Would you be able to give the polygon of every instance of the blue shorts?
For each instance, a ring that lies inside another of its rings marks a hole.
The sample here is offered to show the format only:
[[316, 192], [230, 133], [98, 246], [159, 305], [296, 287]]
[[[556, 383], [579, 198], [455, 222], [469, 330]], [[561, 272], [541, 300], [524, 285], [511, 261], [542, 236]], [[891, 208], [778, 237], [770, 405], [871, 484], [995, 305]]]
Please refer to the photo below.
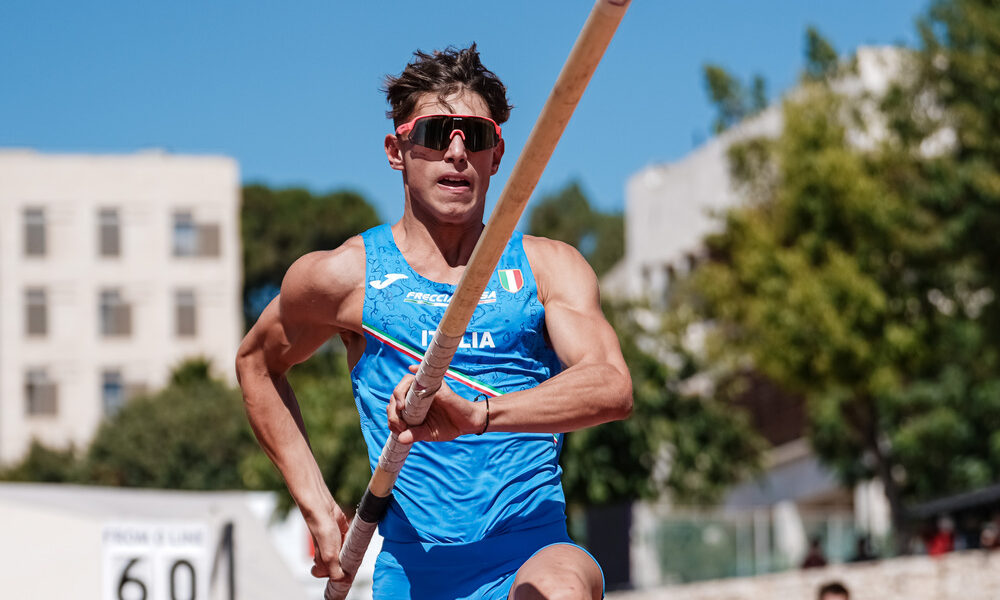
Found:
[[372, 596], [377, 600], [418, 599], [506, 600], [520, 567], [539, 551], [548, 546], [559, 544], [575, 545], [568, 536], [564, 521], [551, 524], [492, 537], [479, 541], [462, 544], [444, 544], [404, 543], [385, 540], [376, 561]]

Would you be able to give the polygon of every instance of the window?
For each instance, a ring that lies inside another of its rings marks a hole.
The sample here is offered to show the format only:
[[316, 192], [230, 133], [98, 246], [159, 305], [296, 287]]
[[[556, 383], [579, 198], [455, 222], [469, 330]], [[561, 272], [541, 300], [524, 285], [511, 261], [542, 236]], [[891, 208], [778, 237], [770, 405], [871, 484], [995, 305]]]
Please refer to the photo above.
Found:
[[45, 290], [41, 288], [27, 288], [25, 297], [26, 311], [25, 331], [28, 336], [44, 336], [48, 334], [47, 303], [47, 295]]
[[198, 242], [197, 229], [191, 212], [182, 211], [174, 213], [173, 234], [173, 252], [174, 256], [197, 256]]
[[102, 390], [101, 394], [103, 406], [104, 415], [109, 417], [115, 415], [124, 405], [126, 397], [126, 392], [121, 371], [116, 369], [103, 370], [102, 377]]
[[26, 373], [25, 385], [26, 413], [30, 416], [53, 416], [57, 414], [58, 408], [57, 385], [50, 380], [47, 371], [43, 368], [29, 369]]
[[29, 208], [24, 210], [25, 238], [25, 246], [24, 248], [26, 256], [44, 256], [46, 253], [46, 230], [45, 215], [43, 209], [37, 208]]
[[121, 235], [119, 213], [118, 209], [110, 208], [100, 209], [98, 216], [98, 234], [99, 239], [98, 248], [99, 255], [103, 257], [115, 257], [120, 256], [120, 239]]
[[174, 213], [173, 228], [173, 255], [180, 257], [218, 257], [220, 253], [220, 230], [218, 224], [197, 223], [190, 211], [178, 211]]
[[178, 290], [175, 295], [175, 332], [177, 336], [182, 337], [195, 336], [197, 328], [196, 313], [196, 301], [194, 291], [189, 289]]
[[216, 257], [220, 256], [220, 233], [218, 224], [200, 224], [198, 227], [198, 252], [199, 256], [208, 257]]
[[131, 334], [131, 306], [122, 299], [120, 291], [116, 289], [109, 289], [100, 291], [100, 298], [99, 317], [102, 336], [127, 336]]

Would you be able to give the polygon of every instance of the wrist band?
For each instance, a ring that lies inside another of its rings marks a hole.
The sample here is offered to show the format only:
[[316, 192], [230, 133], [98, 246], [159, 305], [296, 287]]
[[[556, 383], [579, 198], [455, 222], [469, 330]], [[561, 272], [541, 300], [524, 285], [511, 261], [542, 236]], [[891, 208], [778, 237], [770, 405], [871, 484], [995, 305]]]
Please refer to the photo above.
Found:
[[481, 432], [475, 435], [480, 435], [485, 434], [489, 426], [490, 419], [489, 398], [486, 394], [479, 394], [474, 401], [478, 402], [485, 399], [486, 405], [486, 418], [484, 426]]

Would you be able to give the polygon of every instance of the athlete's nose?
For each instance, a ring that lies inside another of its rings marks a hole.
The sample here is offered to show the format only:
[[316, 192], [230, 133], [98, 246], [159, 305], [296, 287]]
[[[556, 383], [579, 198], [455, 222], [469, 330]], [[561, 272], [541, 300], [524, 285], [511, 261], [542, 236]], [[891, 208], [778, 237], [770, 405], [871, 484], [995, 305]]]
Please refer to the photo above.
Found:
[[448, 147], [444, 156], [445, 161], [451, 163], [467, 161], [467, 151], [464, 142], [464, 132], [456, 128], [451, 134], [450, 142]]

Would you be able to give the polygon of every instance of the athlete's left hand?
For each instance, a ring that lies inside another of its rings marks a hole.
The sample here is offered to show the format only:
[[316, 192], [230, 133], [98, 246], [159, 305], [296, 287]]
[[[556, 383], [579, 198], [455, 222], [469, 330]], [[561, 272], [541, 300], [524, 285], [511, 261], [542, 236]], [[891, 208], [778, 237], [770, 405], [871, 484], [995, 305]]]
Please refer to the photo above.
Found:
[[[404, 377], [396, 387], [387, 408], [388, 419], [390, 430], [396, 433], [401, 443], [412, 443], [416, 441], [450, 441], [461, 435], [481, 432], [485, 423], [486, 411], [485, 406], [468, 400], [455, 393], [443, 382], [434, 397], [423, 423], [415, 426], [410, 426], [402, 419], [401, 412], [405, 404], [405, 397], [414, 380], [413, 374]], [[411, 365], [410, 372], [415, 373], [418, 365]]]

